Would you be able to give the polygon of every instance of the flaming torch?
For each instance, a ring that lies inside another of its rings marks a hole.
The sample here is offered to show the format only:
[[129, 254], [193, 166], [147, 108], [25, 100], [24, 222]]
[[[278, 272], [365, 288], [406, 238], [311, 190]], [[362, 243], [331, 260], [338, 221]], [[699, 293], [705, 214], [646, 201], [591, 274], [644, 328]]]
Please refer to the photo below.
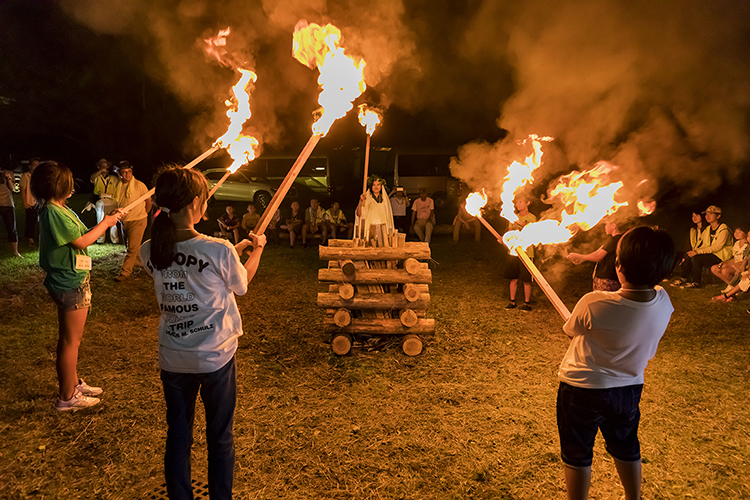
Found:
[[[219, 138], [210, 148], [182, 168], [188, 169], [193, 167], [220, 149], [226, 148], [228, 153], [233, 160], [225, 175], [213, 186], [209, 194], [209, 199], [229, 176], [246, 163], [254, 159], [259, 148], [259, 142], [255, 137], [242, 135], [242, 130], [245, 123], [251, 116], [251, 112], [249, 104], [249, 93], [245, 90], [249, 84], [256, 81], [257, 75], [252, 71], [234, 67], [240, 74], [239, 82], [232, 88], [234, 99], [226, 101], [227, 113], [230, 123], [226, 133]], [[220, 31], [216, 37], [205, 40], [207, 46], [206, 51], [227, 66], [232, 66], [223, 60], [226, 53], [222, 48], [226, 43], [226, 38], [230, 33], [230, 28]], [[123, 211], [127, 212], [155, 193], [155, 187], [125, 207]]]
[[[517, 246], [514, 251], [520, 258], [555, 308], [565, 321], [570, 317], [571, 313], [534, 264], [525, 252], [521, 246]], [[476, 192], [469, 194], [466, 200], [466, 211], [471, 215], [477, 218], [491, 233], [498, 241], [502, 241], [508, 245], [500, 234], [482, 217], [481, 208], [485, 206], [487, 202], [487, 198], [483, 190], [481, 194]], [[509, 247], [508, 247], [513, 254], [513, 248]]]
[[225, 101], [229, 108], [226, 114], [230, 120], [230, 124], [225, 134], [216, 141], [213, 147], [220, 148], [226, 148], [229, 155], [233, 161], [225, 174], [211, 189], [208, 196], [210, 198], [229, 176], [234, 173], [243, 165], [255, 159], [260, 142], [253, 136], [246, 136], [242, 134], [243, 125], [252, 116], [249, 104], [249, 95], [245, 88], [251, 83], [256, 81], [257, 76], [253, 71], [238, 69], [241, 74], [240, 80], [233, 88], [234, 101]]
[[284, 197], [317, 144], [321, 137], [325, 136], [336, 119], [343, 117], [353, 106], [352, 102], [363, 93], [366, 88], [364, 77], [364, 59], [357, 63], [347, 55], [339, 43], [341, 36], [340, 30], [331, 24], [324, 26], [302, 20], [297, 23], [293, 36], [293, 55], [298, 61], [312, 69], [318, 68], [319, 74], [318, 83], [321, 88], [318, 102], [321, 106], [319, 118], [312, 125], [312, 135], [271, 200], [254, 229], [254, 234], [263, 234]]
[[369, 162], [369, 158], [371, 137], [376, 127], [381, 122], [381, 115], [374, 109], [368, 108], [366, 104], [359, 105], [358, 119], [360, 124], [364, 126], [367, 134], [365, 154], [363, 185], [363, 193], [365, 193], [367, 189], [367, 183]]

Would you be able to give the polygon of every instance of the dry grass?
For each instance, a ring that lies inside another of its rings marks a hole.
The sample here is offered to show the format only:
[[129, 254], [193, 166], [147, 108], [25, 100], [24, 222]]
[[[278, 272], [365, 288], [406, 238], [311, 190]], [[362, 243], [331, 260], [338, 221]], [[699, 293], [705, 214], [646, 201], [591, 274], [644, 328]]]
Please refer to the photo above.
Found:
[[[333, 355], [322, 333], [322, 314], [316, 307], [316, 269], [322, 266], [314, 250], [269, 247], [247, 295], [238, 299], [245, 329], [238, 353], [239, 396], [235, 427], [237, 452], [236, 499], [344, 499], [531, 499], [564, 497], [555, 418], [556, 371], [567, 345], [559, 317], [538, 290], [532, 313], [504, 310], [508, 282], [502, 278], [496, 242], [451, 244], [440, 238], [433, 244], [432, 306], [428, 314], [437, 319], [437, 331], [420, 357], [408, 358], [395, 347], [382, 352], [359, 351], [343, 358]], [[43, 274], [34, 264], [0, 260], [4, 331], [0, 345], [0, 405], [3, 409], [0, 421], [0, 498], [122, 499], [141, 498], [162, 483], [162, 454], [166, 428], [157, 361], [156, 327], [158, 319], [152, 285], [143, 272], [130, 282], [114, 285], [120, 249], [106, 246], [96, 248], [92, 279], [95, 305], [88, 321], [80, 354], [79, 374], [106, 390], [99, 407], [73, 414], [59, 414], [51, 408], [56, 389], [54, 361], [57, 328], [55, 310], [42, 285]], [[750, 386], [747, 301], [736, 304], [709, 303], [714, 286], [701, 290], [668, 289], [677, 310], [657, 355], [647, 369], [641, 436], [644, 460], [644, 498], [750, 498], [750, 412], [747, 402]], [[591, 499], [616, 499], [622, 496], [611, 459], [597, 443]], [[551, 283], [571, 307], [591, 282], [586, 269]], [[205, 481], [206, 459], [203, 419], [199, 414], [193, 455], [194, 477]]]

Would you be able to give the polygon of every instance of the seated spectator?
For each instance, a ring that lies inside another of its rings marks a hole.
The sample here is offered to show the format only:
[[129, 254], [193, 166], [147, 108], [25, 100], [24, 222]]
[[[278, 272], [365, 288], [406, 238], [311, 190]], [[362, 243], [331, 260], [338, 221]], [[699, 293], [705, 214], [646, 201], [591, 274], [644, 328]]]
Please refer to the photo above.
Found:
[[[733, 239], [729, 229], [726, 224], [720, 222], [722, 212], [720, 207], [711, 204], [704, 213], [708, 226], [699, 234], [697, 247], [687, 252], [681, 266], [681, 278], [672, 283], [672, 286], [678, 286], [682, 288], [699, 288], [701, 284], [701, 277], [703, 269], [727, 260], [732, 256]], [[692, 229], [691, 231], [691, 244], [692, 242]]]
[[748, 245], [748, 234], [738, 227], [734, 232], [735, 242], [733, 248], [733, 258], [722, 262], [711, 267], [712, 273], [728, 285], [722, 292], [727, 292], [736, 284], [735, 279], [744, 263], [750, 253], [750, 245]]
[[280, 208], [277, 208], [276, 211], [269, 222], [268, 226], [265, 232], [268, 241], [272, 241], [276, 244], [280, 243], [279, 242], [279, 236], [281, 216], [281, 212]]
[[241, 222], [241, 227], [245, 234], [249, 234], [257, 225], [260, 219], [260, 214], [257, 213], [256, 208], [254, 204], [250, 203], [247, 207], [247, 213], [243, 215]]
[[419, 197], [412, 203], [412, 215], [411, 224], [415, 232], [421, 241], [429, 243], [431, 239], [433, 228], [435, 224], [435, 215], [434, 202], [431, 198], [427, 196], [427, 192], [426, 188], [420, 188]]
[[729, 291], [725, 289], [720, 295], [711, 298], [713, 301], [726, 302], [734, 302], [742, 293], [746, 293], [750, 288], [750, 270], [749, 272], [746, 267], [740, 274], [740, 280], [735, 286], [730, 285]]
[[398, 231], [408, 235], [410, 226], [409, 222], [409, 218], [407, 214], [409, 206], [409, 201], [406, 196], [404, 188], [400, 186], [398, 186], [393, 189], [389, 195], [392, 212], [393, 216], [394, 226]]
[[608, 219], [605, 223], [605, 230], [607, 237], [601, 246], [596, 250], [588, 254], [571, 253], [566, 256], [575, 266], [584, 261], [595, 262], [596, 264], [593, 277], [593, 291], [616, 291], [620, 289], [620, 283], [617, 275], [615, 262], [617, 246], [621, 236], [621, 232], [614, 220]]
[[234, 243], [237, 244], [241, 241], [239, 235], [240, 220], [238, 218], [235, 214], [234, 206], [228, 205], [225, 212], [217, 220], [220, 230], [220, 236], [230, 240], [234, 236]]
[[325, 211], [319, 205], [319, 201], [313, 197], [310, 202], [310, 206], [306, 209], [304, 219], [304, 224], [302, 228], [302, 237], [303, 247], [307, 247], [307, 236], [321, 233], [324, 246], [327, 242], [328, 227], [325, 223]]
[[297, 201], [293, 201], [291, 204], [290, 212], [284, 223], [279, 226], [281, 230], [288, 231], [289, 234], [290, 248], [294, 248], [296, 236], [301, 234], [303, 222], [303, 214]]
[[336, 239], [337, 237], [337, 232], [340, 232], [342, 236], [346, 234], [348, 239], [352, 239], [353, 231], [353, 224], [348, 222], [344, 213], [340, 208], [340, 205], [338, 201], [333, 201], [331, 208], [325, 211], [325, 223], [330, 231], [331, 238]]
[[459, 205], [458, 213], [453, 222], [453, 241], [457, 243], [459, 240], [459, 234], [462, 229], [469, 230], [473, 229], [475, 242], [480, 242], [481, 234], [481, 224], [477, 218], [469, 214], [466, 210], [466, 202], [465, 200]]

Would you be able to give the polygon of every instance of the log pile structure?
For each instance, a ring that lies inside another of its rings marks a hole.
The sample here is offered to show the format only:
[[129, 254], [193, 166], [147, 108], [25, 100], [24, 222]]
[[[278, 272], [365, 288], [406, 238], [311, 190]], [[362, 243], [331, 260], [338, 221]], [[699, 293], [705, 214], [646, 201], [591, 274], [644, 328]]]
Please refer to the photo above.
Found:
[[324, 322], [325, 331], [331, 335], [331, 345], [334, 352], [340, 355], [347, 354], [354, 343], [375, 337], [400, 338], [402, 350], [408, 355], [418, 355], [422, 350], [422, 336], [434, 334], [435, 320], [425, 316], [430, 303], [429, 286], [433, 280], [427, 263], [419, 261], [431, 258], [429, 244], [420, 242], [405, 242], [405, 234], [394, 231], [367, 242], [361, 239], [347, 240], [329, 240], [328, 246], [319, 246], [320, 259], [328, 262], [327, 267], [318, 270], [319, 281], [328, 285], [328, 290], [318, 294], [318, 306], [327, 312]]

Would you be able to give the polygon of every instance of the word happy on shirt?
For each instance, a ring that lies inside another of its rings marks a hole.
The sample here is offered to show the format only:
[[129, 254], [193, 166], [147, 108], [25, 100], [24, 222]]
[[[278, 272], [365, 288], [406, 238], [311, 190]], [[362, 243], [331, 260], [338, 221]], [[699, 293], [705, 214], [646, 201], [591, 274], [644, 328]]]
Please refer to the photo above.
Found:
[[[160, 307], [163, 312], [174, 313], [167, 318], [169, 322], [166, 326], [166, 334], [177, 338], [185, 337], [191, 334], [214, 329], [214, 324], [196, 326], [194, 321], [189, 319], [189, 313], [199, 312], [198, 304], [189, 302], [195, 300], [195, 295], [186, 290], [186, 281], [180, 281], [188, 278], [189, 271], [181, 269], [166, 269], [160, 271], [163, 281], [163, 288], [161, 295]], [[201, 274], [211, 263], [191, 255], [177, 252], [174, 256], [174, 263], [185, 268], [193, 267]], [[149, 260], [148, 265], [152, 273], [155, 271]], [[178, 316], [181, 314], [188, 314], [188, 316]]]

